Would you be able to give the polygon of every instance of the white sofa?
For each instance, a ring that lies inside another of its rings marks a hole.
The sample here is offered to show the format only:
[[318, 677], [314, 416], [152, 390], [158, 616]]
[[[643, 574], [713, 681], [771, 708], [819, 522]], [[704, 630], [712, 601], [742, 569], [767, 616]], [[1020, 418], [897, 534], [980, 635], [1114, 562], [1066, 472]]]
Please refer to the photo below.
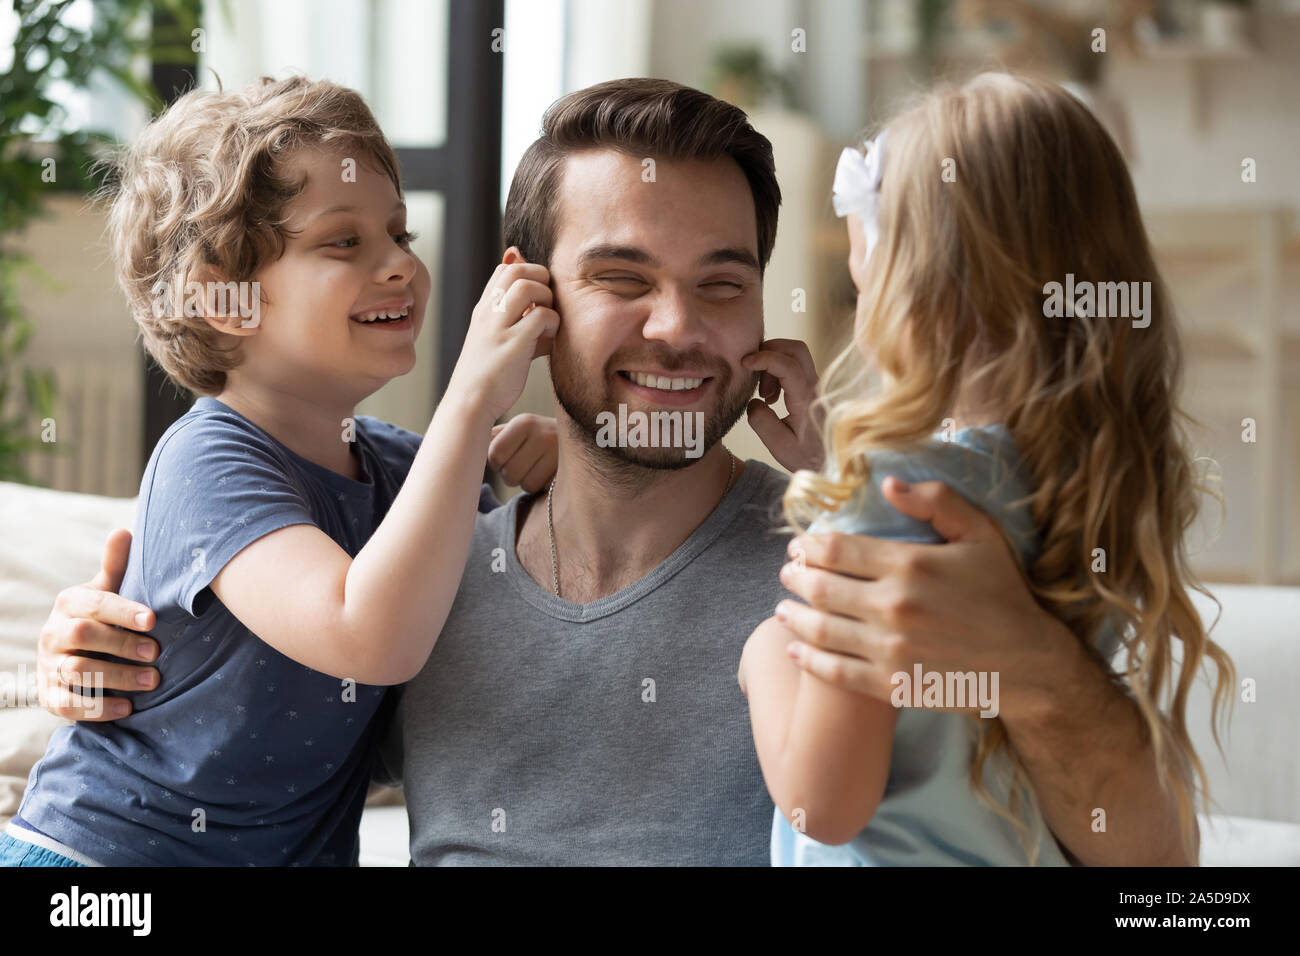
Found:
[[[1213, 637], [1233, 656], [1240, 677], [1255, 680], [1257, 702], [1243, 704], [1239, 687], [1230, 731], [1223, 739], [1226, 763], [1219, 755], [1209, 731], [1209, 688], [1199, 685], [1187, 715], [1197, 748], [1210, 773], [1213, 814], [1202, 818], [1203, 865], [1300, 865], [1300, 640], [1300, 588], [1266, 588], [1217, 585], [1213, 589], [1224, 610]], [[31, 766], [42, 754], [49, 734], [61, 722], [23, 699], [22, 687], [34, 671], [35, 639], [59, 589], [93, 577], [106, 534], [115, 527], [132, 527], [136, 502], [131, 499], [110, 499], [0, 483], [0, 825], [16, 811]], [[380, 791], [366, 809], [362, 825], [362, 865], [404, 865], [409, 861], [405, 807], [395, 804], [397, 791]], [[1197, 598], [1207, 622], [1214, 620], [1214, 605]]]

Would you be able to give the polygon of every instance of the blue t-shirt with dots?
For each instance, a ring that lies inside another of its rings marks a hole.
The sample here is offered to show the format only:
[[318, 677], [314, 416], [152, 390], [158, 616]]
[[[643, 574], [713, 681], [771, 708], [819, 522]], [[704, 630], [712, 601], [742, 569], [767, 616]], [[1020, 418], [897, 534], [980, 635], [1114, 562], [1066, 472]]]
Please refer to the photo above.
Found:
[[[357, 865], [359, 850], [358, 830], [387, 688], [336, 679], [295, 662], [258, 638], [219, 602], [208, 586], [230, 559], [253, 541], [287, 525], [314, 524], [354, 557], [382, 521], [410, 468], [421, 436], [369, 417], [356, 418], [354, 448], [364, 475], [357, 481], [307, 461], [218, 400], [203, 396], [159, 440], [142, 480], [139, 511], [122, 595], [155, 609], [161, 683], [156, 690], [124, 694], [133, 699], [133, 714], [113, 723], [78, 723], [56, 730], [42, 760], [33, 769], [17, 821], [104, 865]], [[496, 505], [485, 485], [480, 510]]]

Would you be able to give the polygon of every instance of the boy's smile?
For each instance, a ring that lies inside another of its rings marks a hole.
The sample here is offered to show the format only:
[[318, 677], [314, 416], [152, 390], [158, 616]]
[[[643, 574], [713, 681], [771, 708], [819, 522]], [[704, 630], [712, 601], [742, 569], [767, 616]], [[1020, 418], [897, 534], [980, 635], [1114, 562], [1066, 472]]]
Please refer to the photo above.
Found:
[[414, 302], [413, 297], [405, 297], [384, 302], [361, 310], [348, 317], [353, 321], [363, 325], [381, 329], [411, 329], [415, 323], [411, 313]]

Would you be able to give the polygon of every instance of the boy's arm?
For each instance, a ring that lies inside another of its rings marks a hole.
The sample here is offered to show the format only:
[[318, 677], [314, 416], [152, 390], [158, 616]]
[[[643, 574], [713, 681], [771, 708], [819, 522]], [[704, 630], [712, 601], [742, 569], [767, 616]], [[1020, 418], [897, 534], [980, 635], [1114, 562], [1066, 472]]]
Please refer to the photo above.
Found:
[[243, 625], [286, 656], [323, 673], [368, 684], [395, 684], [409, 679], [422, 667], [444, 622], [458, 588], [474, 522], [492, 420], [490, 411], [448, 395], [438, 408], [405, 481], [379, 528], [354, 559], [314, 524], [291, 525], [262, 536], [235, 555], [210, 582], [211, 590]]
[[364, 684], [396, 684], [413, 677], [429, 655], [460, 582], [474, 522], [491, 424], [490, 414], [447, 398], [439, 406], [405, 482], [376, 532], [353, 559], [315, 524], [294, 524], [259, 538], [230, 559], [212, 581], [211, 590], [245, 627], [287, 657], [336, 678], [350, 678]]
[[[299, 523], [281, 528], [254, 541], [226, 562], [209, 585], [218, 598], [249, 630], [287, 656], [324, 674], [370, 684], [394, 684], [408, 680], [420, 670], [433, 647], [458, 590], [472, 534], [493, 420], [517, 399], [540, 342], [559, 327], [545, 267], [512, 260], [498, 266], [475, 310], [459, 361], [404, 482], [381, 524], [354, 559], [316, 526]], [[512, 248], [505, 258], [518, 259]]]
[[879, 804], [887, 780], [897, 711], [888, 704], [831, 686], [801, 671], [787, 656], [785, 645], [796, 637], [776, 618], [768, 618], [752, 634], [742, 655], [738, 679], [749, 700], [754, 740], [764, 778], [774, 802], [790, 823], [816, 841], [834, 845], [848, 842], [867, 825]]

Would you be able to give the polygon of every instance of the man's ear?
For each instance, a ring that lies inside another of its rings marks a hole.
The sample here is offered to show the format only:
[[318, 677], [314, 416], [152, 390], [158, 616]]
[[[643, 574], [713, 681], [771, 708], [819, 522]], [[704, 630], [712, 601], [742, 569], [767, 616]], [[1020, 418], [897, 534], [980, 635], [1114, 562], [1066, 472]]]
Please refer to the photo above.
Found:
[[527, 262], [520, 252], [517, 246], [511, 246], [506, 249], [502, 259], [502, 264], [506, 265]]

